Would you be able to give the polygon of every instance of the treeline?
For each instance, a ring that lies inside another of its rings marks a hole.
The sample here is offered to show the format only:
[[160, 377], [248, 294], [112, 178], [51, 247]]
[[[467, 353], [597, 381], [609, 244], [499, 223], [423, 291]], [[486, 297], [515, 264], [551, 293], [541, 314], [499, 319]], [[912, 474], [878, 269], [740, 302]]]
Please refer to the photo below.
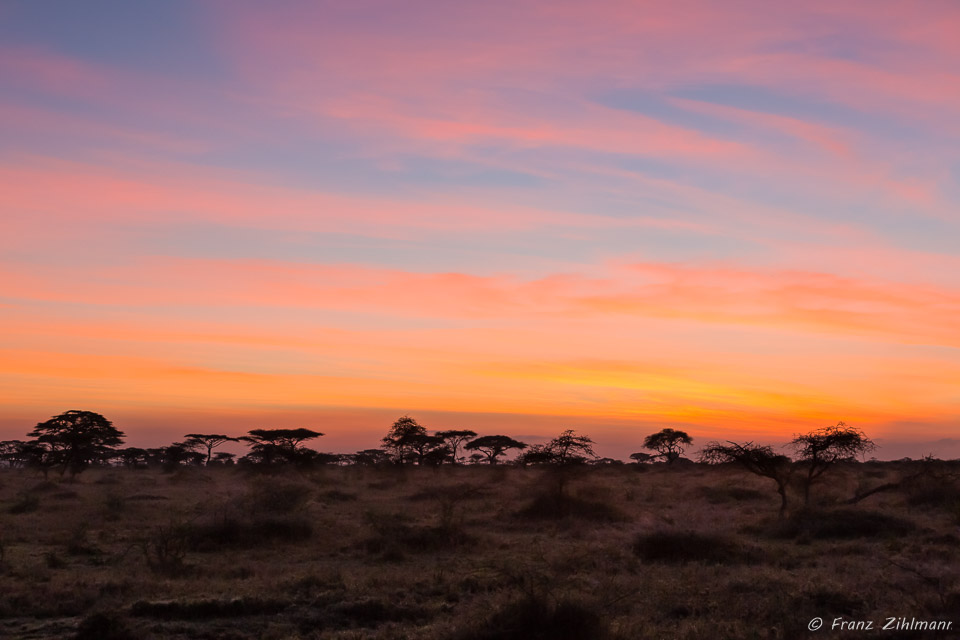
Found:
[[[530, 445], [505, 435], [482, 435], [467, 429], [440, 430], [431, 434], [413, 418], [404, 415], [391, 425], [379, 448], [365, 449], [352, 454], [323, 453], [305, 446], [325, 434], [309, 429], [252, 429], [242, 436], [206, 433], [186, 433], [183, 440], [160, 448], [121, 447], [125, 435], [103, 416], [95, 412], [71, 410], [36, 425], [28, 435], [33, 439], [0, 441], [0, 461], [8, 467], [40, 469], [46, 477], [53, 469], [74, 476], [93, 464], [139, 468], [158, 467], [169, 470], [188, 465], [203, 466], [242, 465], [259, 468], [273, 468], [281, 466], [358, 465], [376, 466], [397, 465], [429, 466], [475, 464], [499, 465], [510, 451], [518, 453], [511, 463], [518, 466], [547, 465], [624, 464], [620, 461], [596, 456], [591, 438], [568, 429], [545, 444]], [[805, 502], [809, 500], [809, 487], [836, 463], [853, 460], [875, 447], [863, 432], [842, 423], [797, 436], [789, 444], [796, 459], [755, 443], [710, 442], [700, 451], [699, 462], [710, 464], [737, 464], [755, 474], [773, 480], [786, 510], [788, 485], [800, 485]], [[691, 461], [682, 456], [693, 440], [685, 431], [666, 428], [647, 436], [642, 444], [649, 452], [632, 453], [629, 458], [639, 464], [662, 461], [668, 464]], [[244, 443], [250, 450], [241, 457], [215, 449], [229, 442]]]

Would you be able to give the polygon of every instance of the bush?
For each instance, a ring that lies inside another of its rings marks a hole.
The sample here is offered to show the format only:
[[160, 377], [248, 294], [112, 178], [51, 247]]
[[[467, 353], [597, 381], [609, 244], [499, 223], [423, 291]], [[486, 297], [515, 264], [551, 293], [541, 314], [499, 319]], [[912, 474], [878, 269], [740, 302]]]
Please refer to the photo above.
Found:
[[313, 488], [303, 483], [279, 478], [264, 477], [256, 482], [249, 490], [243, 501], [245, 507], [253, 513], [264, 513], [281, 514], [290, 513], [302, 509], [310, 499], [313, 493]]
[[695, 532], [665, 531], [638, 534], [634, 540], [633, 552], [644, 561], [670, 563], [702, 562], [712, 564], [733, 564], [759, 560], [757, 550], [744, 548], [729, 538], [719, 535]]
[[606, 503], [570, 496], [554, 491], [548, 491], [539, 495], [516, 515], [531, 519], [559, 519], [572, 518], [583, 519], [600, 522], [622, 522], [628, 520], [627, 515], [615, 507]]
[[463, 630], [454, 636], [458, 640], [578, 640], [586, 638], [601, 640], [610, 636], [609, 629], [601, 616], [579, 603], [563, 600], [551, 605], [544, 597], [528, 597], [509, 602], [493, 611], [487, 618], [473, 628]]
[[771, 499], [772, 493], [763, 492], [753, 489], [736, 486], [716, 486], [711, 485], [702, 487], [700, 491], [704, 498], [711, 504], [716, 504], [735, 503], [749, 501], [767, 501]]
[[232, 618], [240, 616], [261, 615], [271, 615], [281, 612], [289, 606], [286, 602], [256, 598], [238, 598], [230, 600], [219, 600], [215, 599], [188, 601], [158, 602], [138, 601], [131, 606], [131, 614], [135, 616], [168, 619], [204, 620], [209, 618], [224, 617]]
[[84, 619], [79, 625], [74, 640], [135, 640], [139, 637], [132, 633], [122, 621], [112, 615], [104, 613], [95, 613]]
[[816, 540], [825, 540], [892, 537], [906, 534], [915, 530], [916, 526], [912, 521], [878, 512], [853, 509], [836, 509], [838, 510], [800, 513], [782, 524], [781, 535], [785, 537], [801, 536]]
[[199, 552], [215, 552], [225, 548], [253, 548], [276, 542], [295, 542], [305, 540], [312, 536], [313, 528], [310, 522], [304, 518], [289, 516], [272, 516], [268, 517], [258, 517], [248, 520], [232, 517], [225, 517], [206, 523], [192, 525], [186, 530], [190, 549]]
[[17, 494], [15, 502], [9, 507], [8, 512], [11, 514], [20, 514], [34, 512], [39, 508], [40, 501], [39, 496], [34, 493], [26, 492], [21, 492]]

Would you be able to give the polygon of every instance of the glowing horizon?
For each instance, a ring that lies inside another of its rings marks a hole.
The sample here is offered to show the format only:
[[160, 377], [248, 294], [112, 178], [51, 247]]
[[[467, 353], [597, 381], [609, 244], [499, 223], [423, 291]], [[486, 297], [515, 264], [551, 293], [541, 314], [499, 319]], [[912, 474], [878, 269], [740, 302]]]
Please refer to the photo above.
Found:
[[94, 410], [112, 419], [132, 443], [162, 444], [201, 429], [307, 426], [328, 434], [315, 446], [343, 452], [375, 446], [394, 418], [410, 413], [431, 430], [461, 428], [546, 439], [569, 427], [592, 435], [602, 454], [625, 458], [653, 429], [683, 427], [701, 444], [714, 438], [744, 438], [773, 443], [842, 420], [887, 445], [878, 456], [960, 455], [960, 164], [956, 113], [960, 105], [960, 8], [948, 3], [809, 2], [795, 8], [758, 3], [404, 3], [158, 3], [152, 6], [103, 0], [78, 6], [9, 1], [0, 10], [0, 439], [21, 438], [34, 424], [68, 409]]

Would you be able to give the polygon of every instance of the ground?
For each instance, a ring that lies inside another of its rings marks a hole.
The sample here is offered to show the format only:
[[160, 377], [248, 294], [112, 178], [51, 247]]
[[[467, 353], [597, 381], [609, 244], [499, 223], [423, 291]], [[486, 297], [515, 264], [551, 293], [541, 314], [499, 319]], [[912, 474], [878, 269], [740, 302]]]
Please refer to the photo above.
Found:
[[[448, 638], [750, 638], [863, 637], [866, 631], [830, 629], [835, 620], [883, 625], [889, 617], [960, 623], [960, 495], [955, 480], [939, 479], [873, 495], [851, 506], [843, 503], [857, 493], [912, 473], [905, 463], [869, 463], [832, 470], [814, 490], [814, 505], [780, 520], [774, 482], [728, 467], [633, 465], [556, 470], [511, 468], [328, 468], [267, 474], [236, 468], [183, 468], [178, 470], [90, 469], [73, 481], [17, 469], [0, 469], [0, 636], [15, 638]], [[885, 631], [882, 637], [960, 637], [956, 630], [935, 632]], [[819, 616], [825, 627], [812, 634], [807, 626]]]

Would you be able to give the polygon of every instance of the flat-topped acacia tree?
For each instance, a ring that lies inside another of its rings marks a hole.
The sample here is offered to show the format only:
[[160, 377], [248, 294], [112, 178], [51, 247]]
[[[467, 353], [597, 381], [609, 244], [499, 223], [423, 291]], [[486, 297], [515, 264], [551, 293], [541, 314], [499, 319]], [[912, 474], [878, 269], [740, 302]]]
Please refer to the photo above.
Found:
[[658, 456], [664, 458], [668, 464], [672, 464], [681, 457], [684, 452], [686, 445], [692, 444], [692, 439], [686, 432], [669, 428], [665, 428], [658, 432], [647, 436], [644, 440], [643, 446], [648, 449], [656, 451]]
[[271, 464], [281, 460], [287, 462], [300, 462], [311, 452], [301, 445], [304, 441], [323, 436], [323, 433], [304, 428], [295, 429], [258, 429], [250, 430], [247, 435], [238, 439], [251, 445], [251, 456], [260, 463]]
[[809, 504], [811, 486], [829, 469], [838, 463], [853, 461], [858, 456], [873, 450], [876, 446], [861, 430], [851, 427], [841, 421], [835, 425], [822, 428], [803, 435], [797, 435], [789, 444], [797, 454], [797, 461], [807, 469], [802, 478], [805, 505]]
[[227, 442], [236, 442], [240, 439], [220, 434], [201, 434], [193, 433], [184, 435], [186, 439], [186, 444], [205, 448], [207, 452], [206, 456], [205, 465], [209, 465], [211, 461], [213, 449]]
[[116, 447], [123, 443], [124, 434], [113, 426], [112, 422], [100, 414], [90, 411], [70, 410], [39, 423], [28, 435], [36, 437], [36, 442], [49, 448], [51, 462], [61, 467], [61, 477], [68, 469], [74, 477], [92, 463], [101, 460], [114, 453]]
[[467, 441], [473, 438], [477, 437], [477, 433], [471, 430], [461, 429], [446, 430], [439, 431], [434, 435], [443, 441], [450, 450], [450, 458], [452, 464], [458, 464], [458, 452], [460, 447]]
[[478, 451], [485, 455], [488, 463], [492, 465], [498, 463], [498, 458], [506, 454], [507, 450], [514, 449], [522, 450], [526, 448], [527, 444], [503, 435], [489, 435], [477, 438], [466, 444], [464, 448], [471, 451]]
[[737, 464], [756, 475], [772, 479], [776, 483], [777, 491], [781, 498], [779, 516], [784, 518], [788, 505], [788, 498], [787, 489], [793, 476], [793, 465], [791, 460], [787, 455], [776, 454], [770, 446], [757, 445], [751, 442], [740, 444], [730, 441], [726, 444], [715, 442], [710, 443], [700, 452], [700, 461], [709, 464]]

